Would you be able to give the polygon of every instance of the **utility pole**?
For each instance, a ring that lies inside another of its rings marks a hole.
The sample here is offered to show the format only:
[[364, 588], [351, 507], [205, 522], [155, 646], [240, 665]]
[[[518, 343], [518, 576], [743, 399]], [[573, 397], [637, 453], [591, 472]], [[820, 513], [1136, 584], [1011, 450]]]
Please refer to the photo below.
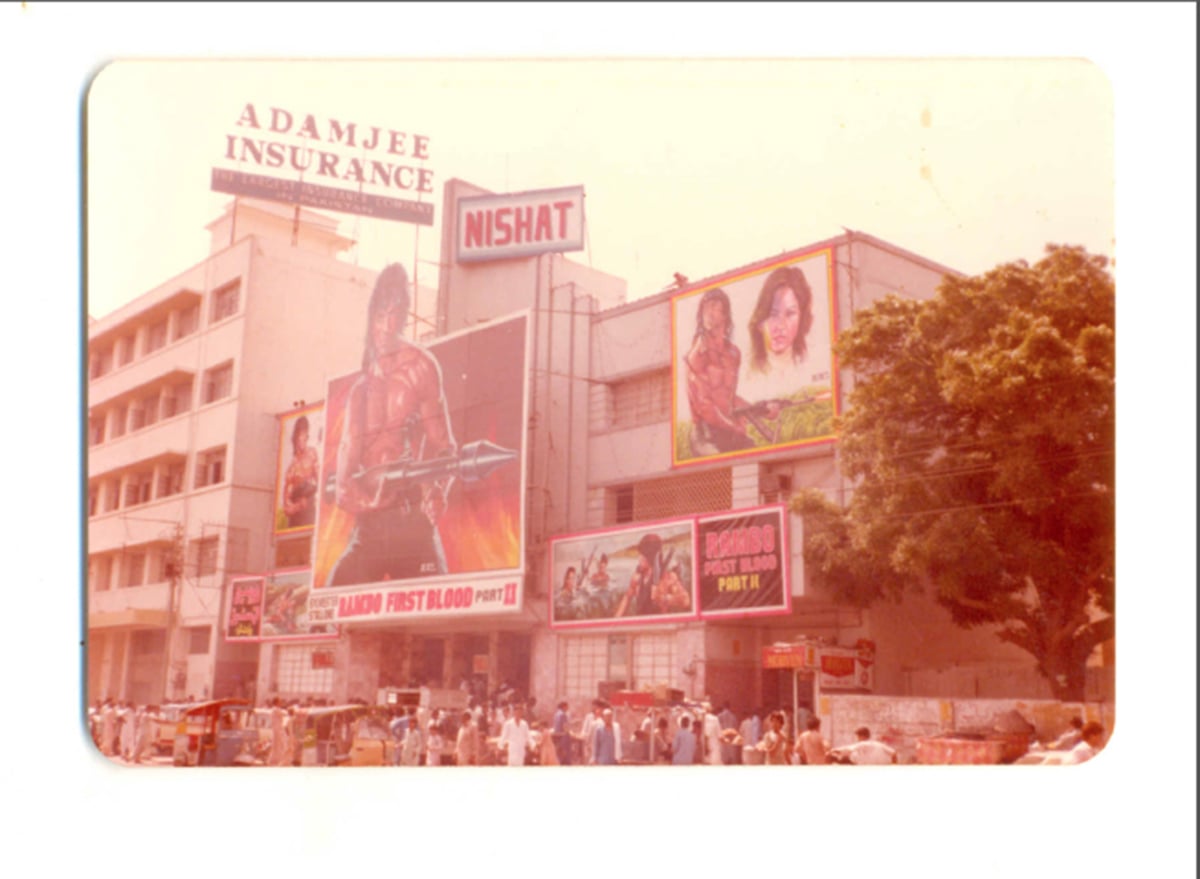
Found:
[[176, 525], [173, 533], [170, 552], [166, 561], [165, 571], [168, 581], [167, 616], [164, 636], [163, 655], [163, 701], [170, 701], [171, 679], [171, 665], [172, 645], [174, 638], [178, 590], [183, 568], [183, 533], [181, 525]]

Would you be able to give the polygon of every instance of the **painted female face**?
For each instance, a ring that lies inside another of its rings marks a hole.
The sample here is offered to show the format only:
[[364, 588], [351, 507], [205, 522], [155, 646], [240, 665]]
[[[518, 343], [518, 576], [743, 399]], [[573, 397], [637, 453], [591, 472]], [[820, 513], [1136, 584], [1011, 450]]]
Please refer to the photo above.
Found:
[[715, 300], [710, 300], [703, 305], [701, 316], [702, 325], [705, 334], [715, 338], [724, 338], [728, 323], [722, 303]]
[[797, 296], [792, 287], [785, 285], [777, 288], [773, 291], [771, 308], [769, 313], [760, 326], [766, 346], [773, 355], [783, 355], [792, 350], [800, 324], [800, 310]]
[[299, 455], [308, 447], [308, 427], [302, 426], [297, 430], [293, 444], [295, 454]]
[[575, 569], [571, 568], [566, 571], [564, 585], [564, 589], [569, 591], [576, 585], [576, 574]]

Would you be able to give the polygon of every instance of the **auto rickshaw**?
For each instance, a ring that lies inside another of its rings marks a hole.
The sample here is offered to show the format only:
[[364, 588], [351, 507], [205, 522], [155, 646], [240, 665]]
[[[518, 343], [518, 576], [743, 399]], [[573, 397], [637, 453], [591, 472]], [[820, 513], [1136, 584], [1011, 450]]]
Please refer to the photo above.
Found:
[[173, 754], [173, 764], [179, 766], [207, 766], [218, 765], [218, 744], [223, 714], [227, 731], [233, 721], [229, 712], [222, 710], [228, 706], [249, 707], [249, 703], [240, 699], [219, 699], [193, 703], [184, 706], [177, 722]]

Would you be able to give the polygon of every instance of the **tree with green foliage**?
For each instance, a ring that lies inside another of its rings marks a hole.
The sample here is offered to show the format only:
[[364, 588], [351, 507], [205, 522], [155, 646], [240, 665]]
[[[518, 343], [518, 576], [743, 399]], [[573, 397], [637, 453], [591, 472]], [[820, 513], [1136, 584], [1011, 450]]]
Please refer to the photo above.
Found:
[[836, 344], [841, 365], [854, 372], [855, 384], [838, 424], [840, 465], [854, 488], [844, 507], [813, 490], [799, 493], [792, 505], [805, 521], [805, 557], [840, 599], [864, 607], [912, 589], [928, 589], [961, 627], [994, 626], [999, 637], [1030, 653], [1058, 699], [1077, 701], [1084, 697], [1086, 660], [1096, 647], [1114, 636], [1115, 462], [1115, 287], [1105, 258], [1076, 247], [1050, 247], [1038, 263], [1010, 262], [976, 277], [946, 277], [931, 301], [886, 297], [860, 313]]

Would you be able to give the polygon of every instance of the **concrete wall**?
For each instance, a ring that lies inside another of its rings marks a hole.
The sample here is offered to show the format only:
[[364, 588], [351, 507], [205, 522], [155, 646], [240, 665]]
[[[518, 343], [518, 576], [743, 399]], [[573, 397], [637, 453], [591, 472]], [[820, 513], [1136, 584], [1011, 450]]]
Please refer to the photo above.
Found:
[[1044, 742], [1052, 740], [1068, 728], [1070, 719], [1078, 715], [1087, 721], [1098, 721], [1110, 735], [1116, 718], [1112, 702], [1065, 703], [1052, 700], [1006, 699], [901, 698], [893, 696], [821, 695], [818, 708], [822, 735], [835, 747], [852, 743], [855, 739], [854, 730], [861, 726], [869, 728], [873, 737], [896, 749], [899, 763], [915, 763], [918, 738], [954, 732], [985, 732], [993, 730], [999, 717], [1015, 710], [1033, 728], [1035, 740]]

